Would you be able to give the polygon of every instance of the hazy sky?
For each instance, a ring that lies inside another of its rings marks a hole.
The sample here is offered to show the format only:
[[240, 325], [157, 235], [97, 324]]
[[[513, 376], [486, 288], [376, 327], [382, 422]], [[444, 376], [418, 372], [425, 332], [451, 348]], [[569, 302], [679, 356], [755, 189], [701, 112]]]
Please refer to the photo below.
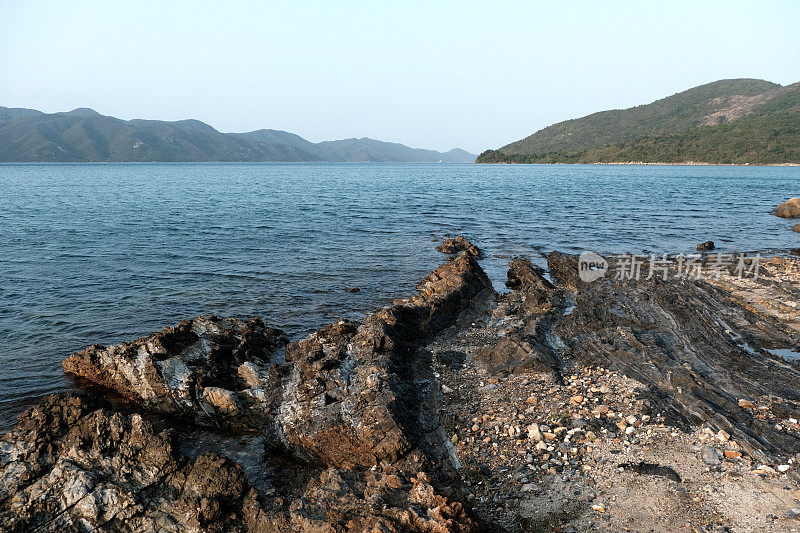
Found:
[[0, 1], [0, 106], [36, 108], [51, 113], [85, 106], [119, 118], [199, 119], [224, 132], [270, 128], [288, 130], [313, 141], [363, 136], [439, 150], [461, 147], [476, 152], [517, 140], [548, 124], [600, 110], [640, 104], [720, 78], [756, 77], [784, 84], [800, 81], [800, 4], [797, 0], [749, 2], [729, 1], [443, 2], [306, 2], [98, 1]]

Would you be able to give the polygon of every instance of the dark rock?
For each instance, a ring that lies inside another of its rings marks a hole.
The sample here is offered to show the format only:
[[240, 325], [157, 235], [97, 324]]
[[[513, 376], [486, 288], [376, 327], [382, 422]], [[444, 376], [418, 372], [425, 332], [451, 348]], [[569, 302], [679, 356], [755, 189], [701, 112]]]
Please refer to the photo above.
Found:
[[487, 345], [475, 348], [474, 359], [492, 375], [504, 375], [512, 373], [532, 373], [545, 374], [556, 379], [560, 365], [560, 361], [552, 343], [552, 326], [565, 307], [564, 290], [557, 288], [545, 278], [543, 269], [532, 265], [528, 259], [519, 258], [509, 263], [508, 279], [505, 284], [514, 291], [503, 296], [494, 314], [505, 326], [501, 327], [503, 335]]
[[358, 293], [362, 290], [358, 287], [347, 287], [344, 289], [346, 292], [353, 293]]
[[555, 363], [551, 358], [546, 358], [545, 354], [534, 349], [531, 344], [521, 339], [513, 339], [506, 336], [499, 339], [496, 344], [476, 349], [474, 359], [483, 365], [490, 374], [537, 373], [552, 374]]
[[465, 252], [472, 257], [480, 260], [483, 256], [483, 252], [476, 246], [472, 244], [469, 240], [464, 237], [459, 235], [454, 238], [446, 238], [436, 249], [440, 252], [448, 254], [454, 254], [462, 252]]
[[708, 242], [701, 243], [697, 245], [697, 250], [700, 251], [708, 251], [713, 250], [715, 249], [715, 245], [713, 241], [706, 241]]
[[657, 465], [659, 464], [649, 463], [643, 461], [638, 463], [625, 463], [618, 465], [622, 468], [641, 474], [663, 477], [681, 484], [682, 480], [680, 476], [672, 467]]
[[557, 293], [556, 289], [544, 276], [544, 270], [531, 264], [530, 260], [518, 258], [509, 263], [506, 286], [521, 293], [526, 312], [543, 312], [553, 307], [553, 300]]
[[793, 197], [775, 207], [770, 213], [778, 217], [791, 219], [796, 218], [800, 218], [800, 198]]
[[665, 281], [660, 278], [632, 280], [601, 279], [590, 284], [577, 281], [577, 260], [554, 252], [547, 259], [558, 280], [572, 287], [575, 292], [575, 311], [557, 322], [554, 330], [565, 343], [564, 357], [616, 370], [644, 384], [649, 390], [648, 399], [677, 423], [711, 426], [715, 431], [725, 430], [751, 455], [766, 463], [793, 456], [800, 445], [798, 436], [780, 431], [738, 405], [738, 398], [773, 397], [796, 413], [800, 404], [800, 369], [761, 350], [748, 350], [742, 346], [742, 338], [750, 345], [772, 345], [795, 346], [799, 341], [797, 333], [770, 317], [758, 315], [726, 292], [703, 281], [675, 278], [674, 273]]

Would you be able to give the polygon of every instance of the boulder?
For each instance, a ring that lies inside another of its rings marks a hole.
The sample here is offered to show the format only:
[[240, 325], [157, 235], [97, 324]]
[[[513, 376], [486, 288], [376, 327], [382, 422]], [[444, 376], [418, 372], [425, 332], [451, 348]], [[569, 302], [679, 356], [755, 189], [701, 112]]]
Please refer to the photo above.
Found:
[[200, 316], [131, 342], [107, 347], [95, 345], [69, 356], [63, 363], [65, 373], [114, 392], [148, 410], [171, 416], [192, 419], [200, 425], [230, 427], [244, 429], [256, 425], [266, 404], [280, 392], [269, 381], [270, 358], [289, 341], [282, 331], [266, 327], [258, 317], [246, 322], [233, 318], [220, 318], [213, 316]]
[[800, 224], [797, 224], [793, 226], [792, 229], [794, 232], [800, 232]]
[[715, 245], [713, 241], [706, 241], [708, 242], [701, 243], [696, 246], [698, 247], [696, 247], [698, 251], [708, 251], [713, 250], [715, 249]]
[[793, 197], [775, 207], [770, 213], [774, 215], [783, 218], [793, 219], [794, 218], [800, 218], [800, 198]]
[[445, 238], [441, 244], [436, 249], [440, 252], [448, 254], [456, 254], [461, 252], [465, 252], [472, 257], [479, 259], [483, 257], [483, 252], [478, 247], [474, 245], [466, 238], [460, 235], [453, 238]]

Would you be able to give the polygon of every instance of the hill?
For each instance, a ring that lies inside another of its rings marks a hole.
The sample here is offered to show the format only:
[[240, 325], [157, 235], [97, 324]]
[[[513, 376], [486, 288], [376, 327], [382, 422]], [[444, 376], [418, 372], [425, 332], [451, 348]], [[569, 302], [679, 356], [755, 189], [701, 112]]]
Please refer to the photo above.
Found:
[[623, 110], [606, 111], [549, 126], [524, 139], [505, 146], [496, 151], [489, 150], [480, 155], [477, 162], [546, 163], [643, 162], [671, 162], [748, 163], [757, 164], [799, 162], [800, 156], [800, 84], [782, 86], [759, 79], [723, 80], [691, 89], [646, 105]]
[[36, 110], [0, 107], [0, 162], [112, 162], [159, 161], [182, 162], [200, 161], [255, 162], [276, 161], [291, 162], [327, 161], [344, 162], [473, 162], [476, 156], [457, 149], [442, 153], [432, 150], [414, 149], [403, 145], [364, 138], [312, 143], [292, 133], [267, 129], [244, 133], [222, 133], [205, 123], [195, 120], [184, 120], [172, 122], [152, 120], [125, 120], [103, 115], [91, 109], [81, 108], [69, 112], [46, 114]]

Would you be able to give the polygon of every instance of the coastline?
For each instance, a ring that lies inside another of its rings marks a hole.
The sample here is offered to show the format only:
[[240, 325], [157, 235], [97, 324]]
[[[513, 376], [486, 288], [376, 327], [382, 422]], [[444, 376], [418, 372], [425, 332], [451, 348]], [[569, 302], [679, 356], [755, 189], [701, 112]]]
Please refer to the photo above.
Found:
[[514, 162], [478, 163], [473, 164], [488, 165], [583, 165], [618, 166], [622, 165], [631, 166], [730, 166], [737, 167], [742, 166], [765, 167], [793, 167], [800, 166], [800, 163], [718, 163], [698, 162], [690, 161], [677, 163], [673, 162], [644, 162], [640, 161], [636, 162], [602, 162], [580, 163], [566, 163], [562, 162], [550, 163], [518, 163]]
[[[527, 528], [676, 529], [733, 523], [744, 528], [779, 531], [791, 520], [792, 486], [799, 491], [792, 451], [800, 442], [800, 398], [790, 392], [800, 380], [800, 367], [775, 355], [771, 350], [800, 347], [800, 310], [789, 305], [800, 288], [800, 257], [776, 257], [765, 262], [766, 283], [725, 273], [717, 281], [579, 281], [576, 257], [555, 252], [547, 256], [551, 281], [525, 258], [512, 260], [508, 273], [509, 293], [496, 294], [476, 259], [482, 251], [461, 240], [461, 250], [419, 283], [418, 293], [357, 321], [339, 320], [294, 343], [262, 322], [200, 317], [130, 343], [112, 347], [92, 346], [67, 358], [63, 369], [94, 385], [81, 395], [63, 394], [46, 398], [3, 437], [5, 449], [16, 450], [0, 463], [4, 492], [17, 495], [0, 507], [3, 528], [24, 525], [48, 512], [32, 499], [27, 464], [44, 465], [38, 475], [55, 495], [67, 486], [80, 487], [77, 503], [40, 502], [48, 508], [64, 505], [52, 527], [102, 520], [90, 504], [108, 489], [133, 502], [140, 524], [158, 528], [177, 512], [200, 524], [240, 531], [309, 529], [334, 521], [393, 531], [514, 531]], [[148, 478], [149, 500], [141, 500], [135, 482], [103, 466], [121, 462], [137, 477], [154, 468], [181, 472], [193, 492], [189, 495], [167, 478]], [[33, 457], [29, 441], [45, 438], [59, 454]], [[107, 390], [126, 398], [125, 404], [108, 403]], [[124, 508], [110, 502], [104, 512], [125, 516]], [[172, 443], [176, 433], [193, 440], [178, 448]], [[121, 457], [118, 450], [132, 446], [143, 454]], [[321, 522], [314, 509], [329, 510]], [[99, 486], [84, 479], [103, 478]]]

